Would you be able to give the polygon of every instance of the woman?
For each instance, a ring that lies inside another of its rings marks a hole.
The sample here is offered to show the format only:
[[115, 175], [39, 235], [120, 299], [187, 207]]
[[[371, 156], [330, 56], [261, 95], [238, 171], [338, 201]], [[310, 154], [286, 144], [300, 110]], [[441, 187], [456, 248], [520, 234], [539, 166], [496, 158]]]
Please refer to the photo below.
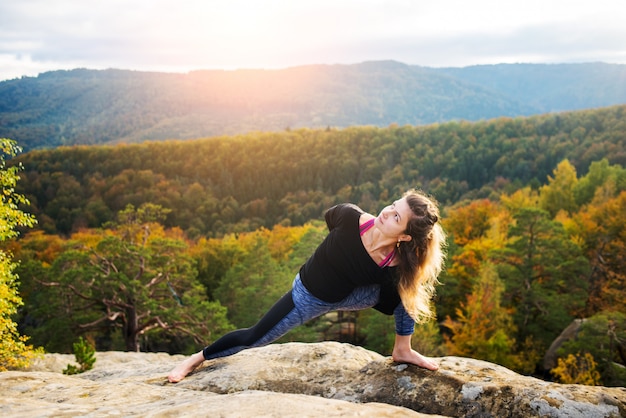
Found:
[[410, 190], [400, 199], [387, 206], [376, 217], [351, 204], [340, 204], [328, 210], [324, 216], [329, 230], [328, 235], [296, 275], [292, 289], [279, 300], [257, 324], [250, 328], [230, 332], [202, 350], [186, 359], [170, 372], [168, 378], [171, 383], [179, 382], [205, 360], [227, 356], [247, 348], [265, 345], [276, 340], [293, 328], [330, 311], [339, 310], [358, 310], [372, 307], [388, 315], [395, 314], [396, 334], [392, 357], [394, 361], [414, 364], [430, 370], [438, 370], [437, 363], [412, 349], [411, 342], [415, 322], [422, 322], [432, 316], [430, 301], [444, 260], [445, 235], [439, 223], [439, 213], [436, 204], [421, 192]]

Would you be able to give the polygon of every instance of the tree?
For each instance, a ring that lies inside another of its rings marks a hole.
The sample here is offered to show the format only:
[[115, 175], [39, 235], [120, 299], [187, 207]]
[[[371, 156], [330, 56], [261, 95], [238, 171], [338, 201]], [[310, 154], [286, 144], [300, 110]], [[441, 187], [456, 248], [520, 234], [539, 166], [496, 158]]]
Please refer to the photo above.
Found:
[[449, 247], [448, 258], [450, 264], [443, 273], [442, 282], [446, 284], [438, 290], [438, 311], [444, 319], [449, 316], [454, 319], [456, 315], [455, 308], [465, 301], [466, 296], [472, 291], [472, 287], [479, 277], [482, 266], [489, 258], [489, 252], [496, 248], [502, 248], [506, 240], [506, 227], [510, 222], [510, 214], [495, 203], [488, 200], [483, 199], [458, 208], [451, 209], [443, 220], [445, 228], [452, 240]]
[[244, 250], [233, 235], [229, 235], [220, 239], [213, 238], [209, 239], [202, 238], [189, 250], [194, 260], [198, 273], [198, 279], [205, 288], [207, 296], [209, 300], [215, 300], [214, 293], [227, 271], [241, 259], [244, 254]]
[[624, 213], [626, 213], [626, 191], [623, 191], [613, 198], [597, 198], [583, 210], [575, 215], [573, 229], [582, 242], [587, 257], [590, 261], [591, 267], [589, 298], [587, 304], [587, 314], [591, 315], [604, 310], [611, 310], [626, 311], [626, 228], [624, 220]]
[[550, 220], [548, 213], [540, 208], [520, 208], [514, 215], [514, 221], [508, 231], [509, 241], [504, 249], [492, 251], [492, 258], [497, 265], [499, 274], [506, 286], [505, 306], [515, 309], [514, 319], [518, 330], [517, 341], [525, 341], [529, 336], [546, 347], [583, 309], [587, 295], [587, 278], [589, 274], [589, 263], [583, 256], [580, 247], [571, 241], [560, 223]]
[[447, 230], [453, 231], [452, 236], [456, 244], [463, 246], [475, 239], [485, 236], [491, 227], [491, 221], [497, 209], [496, 204], [486, 199], [473, 201], [468, 205], [456, 208], [450, 211], [447, 215], [444, 221]]
[[78, 363], [79, 367], [69, 363], [62, 373], [70, 375], [82, 373], [92, 369], [96, 360], [95, 355], [95, 348], [86, 340], [81, 336], [78, 341], [73, 344], [73, 350], [77, 364]]
[[220, 303], [228, 308], [230, 320], [238, 327], [248, 327], [254, 325], [271, 306], [286, 292], [290, 289], [290, 283], [293, 278], [292, 272], [288, 272], [283, 268], [271, 257], [267, 243], [267, 238], [257, 233], [244, 238], [253, 238], [254, 241], [244, 257], [226, 273], [215, 294]]
[[510, 367], [514, 364], [512, 353], [515, 341], [512, 335], [516, 331], [510, 316], [510, 309], [504, 308], [501, 304], [502, 295], [504, 287], [498, 276], [496, 269], [491, 265], [485, 264], [481, 270], [479, 280], [474, 286], [471, 294], [467, 295], [467, 300], [457, 310], [457, 321], [447, 317], [443, 324], [452, 332], [452, 336], [447, 338], [445, 342], [449, 354], [474, 357]]
[[[607, 195], [614, 198], [620, 192], [626, 189], [626, 168], [623, 168], [619, 165], [610, 165], [607, 159], [605, 158], [599, 161], [592, 162], [589, 167], [589, 171], [584, 177], [580, 178], [574, 189], [577, 204], [582, 206], [600, 198], [601, 199]], [[598, 193], [602, 193], [602, 195], [596, 196]]]
[[118, 214], [118, 222], [109, 230], [94, 234], [76, 234], [69, 248], [56, 259], [51, 267], [50, 277], [56, 280], [41, 283], [56, 292], [56, 299], [62, 303], [52, 313], [68, 318], [77, 333], [121, 331], [126, 351], [140, 351], [140, 338], [190, 337], [200, 344], [214, 332], [221, 333], [232, 328], [226, 319], [226, 309], [214, 302], [207, 302], [204, 289], [196, 280], [196, 273], [191, 259], [186, 253], [186, 243], [174, 231], [166, 232], [158, 222], [166, 215], [158, 205], [145, 204], [137, 209], [130, 205]]
[[540, 203], [542, 208], [550, 213], [554, 217], [561, 209], [571, 214], [577, 209], [575, 194], [575, 189], [578, 181], [575, 167], [569, 161], [565, 160], [557, 165], [557, 168], [553, 171], [554, 177], [548, 176], [549, 185], [545, 185], [540, 188]]
[[[12, 317], [23, 303], [17, 289], [18, 283], [18, 277], [14, 272], [15, 266], [10, 253], [0, 249], [0, 371], [28, 366], [30, 361], [39, 351], [26, 344], [28, 337], [19, 334], [17, 326]], [[28, 204], [27, 200], [22, 195], [15, 193], [15, 186], [19, 178], [17, 174], [19, 167], [6, 168], [5, 161], [5, 156], [15, 156], [20, 150], [14, 141], [2, 138], [0, 142], [0, 200], [0, 241], [4, 241], [17, 236], [16, 227], [32, 227], [36, 221], [33, 216], [22, 211], [18, 208], [18, 204]]]

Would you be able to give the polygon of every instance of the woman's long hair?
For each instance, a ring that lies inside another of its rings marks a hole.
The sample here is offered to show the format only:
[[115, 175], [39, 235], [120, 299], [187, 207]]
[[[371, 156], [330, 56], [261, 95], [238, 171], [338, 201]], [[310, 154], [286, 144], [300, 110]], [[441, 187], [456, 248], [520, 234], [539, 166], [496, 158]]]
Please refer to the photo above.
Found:
[[409, 221], [405, 233], [413, 238], [409, 241], [404, 241], [400, 243], [397, 250], [400, 256], [398, 290], [403, 304], [408, 314], [418, 323], [425, 322], [433, 317], [433, 313], [431, 300], [435, 293], [435, 286], [439, 284], [438, 277], [443, 267], [445, 256], [446, 236], [439, 222], [440, 215], [436, 202], [418, 190], [409, 190], [404, 195], [413, 215]]

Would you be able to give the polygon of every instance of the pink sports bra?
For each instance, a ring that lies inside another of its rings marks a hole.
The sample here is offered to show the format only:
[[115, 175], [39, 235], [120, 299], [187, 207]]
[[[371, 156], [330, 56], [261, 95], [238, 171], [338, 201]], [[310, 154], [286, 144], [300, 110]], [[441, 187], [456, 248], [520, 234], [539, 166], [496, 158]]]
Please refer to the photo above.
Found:
[[[366, 232], [373, 227], [375, 220], [375, 218], [373, 218], [360, 225], [359, 229], [360, 231], [360, 236], [363, 236], [365, 232]], [[378, 264], [381, 268], [389, 266], [394, 258], [396, 253], [395, 249], [387, 255], [384, 260], [383, 260], [379, 263]]]

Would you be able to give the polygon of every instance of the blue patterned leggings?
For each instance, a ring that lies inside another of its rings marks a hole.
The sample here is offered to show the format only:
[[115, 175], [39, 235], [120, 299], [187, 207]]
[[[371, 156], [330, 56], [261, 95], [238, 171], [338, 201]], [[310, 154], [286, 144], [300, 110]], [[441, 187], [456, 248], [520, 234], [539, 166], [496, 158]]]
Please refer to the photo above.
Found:
[[[264, 316], [257, 324], [250, 328], [232, 331], [203, 349], [204, 358], [208, 360], [234, 354], [244, 349], [266, 345], [278, 339], [292, 329], [326, 313], [333, 311], [354, 311], [374, 307], [378, 302], [380, 294], [380, 285], [372, 285], [357, 288], [342, 301], [335, 303], [324, 302], [311, 294], [301, 282], [299, 275], [296, 275], [292, 289], [283, 296]], [[414, 331], [414, 321], [406, 312], [401, 302], [394, 311], [396, 334], [401, 335], [412, 335]]]

